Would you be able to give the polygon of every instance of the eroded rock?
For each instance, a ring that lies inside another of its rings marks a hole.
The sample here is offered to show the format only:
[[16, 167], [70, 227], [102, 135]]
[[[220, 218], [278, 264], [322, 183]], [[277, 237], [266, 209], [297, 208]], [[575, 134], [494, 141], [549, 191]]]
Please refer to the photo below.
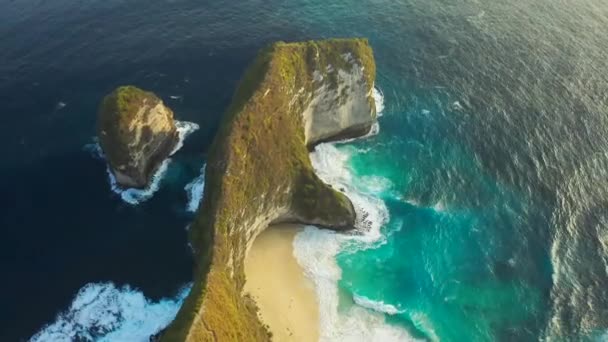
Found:
[[158, 167], [172, 152], [178, 141], [178, 136], [174, 119], [173, 113], [156, 95], [133, 86], [123, 86], [118, 88], [104, 98], [99, 108], [98, 115], [97, 132], [100, 144], [111, 170], [120, 186], [127, 188], [145, 188], [149, 183], [152, 176]]

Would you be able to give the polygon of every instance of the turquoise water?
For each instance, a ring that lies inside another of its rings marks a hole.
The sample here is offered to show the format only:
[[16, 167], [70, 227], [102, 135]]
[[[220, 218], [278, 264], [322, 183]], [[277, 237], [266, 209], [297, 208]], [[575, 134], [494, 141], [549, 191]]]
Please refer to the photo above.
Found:
[[[404, 113], [391, 109], [389, 98], [378, 136], [355, 145], [370, 152], [352, 154], [350, 165], [357, 179], [382, 176], [385, 184], [376, 193], [387, 205], [391, 219], [382, 229], [387, 240], [381, 245], [360, 251], [358, 246], [349, 246], [337, 256], [343, 272], [340, 286], [350, 294], [395, 307], [398, 311], [389, 313], [389, 321], [410, 327], [412, 335], [433, 340], [454, 341], [534, 340], [543, 330], [551, 279], [550, 261], [547, 256], [540, 255], [531, 260], [525, 236], [520, 233], [524, 212], [539, 210], [530, 199], [487, 175], [464, 146], [446, 141], [442, 135], [409, 132], [405, 129], [390, 131], [395, 127], [407, 128], [411, 124], [417, 132], [426, 131], [424, 125], [436, 125], [438, 120], [429, 109], [413, 108]], [[408, 124], [403, 116], [413, 116]]]
[[[459, 114], [452, 103], [447, 102], [448, 113], [442, 112], [428, 104], [398, 106], [390, 96], [384, 96], [385, 107], [379, 120], [379, 133], [358, 141], [319, 147], [313, 155], [313, 163], [326, 182], [348, 187], [361, 216], [369, 215], [370, 224], [360, 224], [359, 229], [363, 237], [337, 239], [336, 246], [324, 242], [330, 238], [320, 231], [307, 231], [295, 245], [297, 258], [316, 280], [317, 292], [321, 300], [321, 310], [337, 310], [326, 318], [334, 323], [322, 336], [327, 340], [334, 340], [336, 335], [351, 341], [342, 326], [349, 326], [343, 322], [355, 317], [364, 328], [357, 333], [371, 340], [382, 340], [373, 330], [395, 326], [407, 331], [407, 335], [392, 332], [386, 334], [392, 339], [418, 339], [436, 341], [533, 341], [543, 336], [550, 305], [552, 264], [544, 244], [530, 229], [549, 230], [549, 224], [542, 214], [546, 209], [544, 205], [512, 185], [498, 180], [485, 170], [468, 146], [461, 142], [449, 140], [440, 128], [446, 118]], [[357, 305], [384, 316], [384, 322], [375, 324], [366, 316], [352, 312]], [[336, 258], [342, 273], [332, 270], [331, 262], [317, 256], [315, 246], [324, 250], [338, 249], [327, 254]], [[323, 278], [335, 278], [339, 292], [332, 293], [331, 286]], [[331, 296], [337, 297], [339, 304], [331, 303]], [[327, 263], [326, 268], [320, 267], [315, 263]]]

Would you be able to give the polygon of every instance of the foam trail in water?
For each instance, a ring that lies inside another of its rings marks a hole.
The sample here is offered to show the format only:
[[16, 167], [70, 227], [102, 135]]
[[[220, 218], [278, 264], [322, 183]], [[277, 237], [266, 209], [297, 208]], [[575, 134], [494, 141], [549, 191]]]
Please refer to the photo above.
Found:
[[190, 212], [196, 212], [199, 206], [203, 196], [204, 188], [205, 174], [205, 170], [206, 164], [201, 169], [201, 174], [191, 182], [186, 185], [184, 189], [187, 193], [188, 197], [188, 201], [187, 205], [186, 210]]
[[54, 323], [46, 326], [31, 338], [30, 342], [39, 342], [54, 341], [58, 342], [81, 341], [126, 341], [141, 342], [148, 341], [150, 337], [165, 328], [174, 318], [184, 299], [190, 291], [191, 283], [181, 289], [176, 297], [171, 299], [163, 299], [157, 302], [149, 301], [141, 292], [134, 290], [127, 286], [120, 288], [111, 283], [94, 283], [86, 285], [79, 291], [68, 310], [58, 315]]
[[363, 296], [359, 296], [355, 295], [353, 298], [355, 303], [361, 306], [381, 313], [385, 313], [391, 315], [395, 315], [400, 313], [404, 313], [406, 311], [400, 310], [391, 304], [387, 304], [381, 301], [375, 301]]
[[[107, 163], [106, 164], [106, 171], [111, 190], [120, 196], [122, 200], [129, 204], [136, 205], [151, 198], [155, 192], [159, 189], [160, 183], [166, 172], [171, 161], [171, 159], [167, 157], [160, 165], [153, 175], [149, 185], [144, 189], [139, 189], [131, 188], [125, 189], [120, 187], [117, 182], [115, 177]], [[85, 149], [90, 151], [94, 156], [104, 160], [105, 162], [105, 157], [101, 148], [95, 137], [96, 143], [85, 145]]]
[[[171, 162], [171, 158], [166, 158], [161, 164], [153, 175], [149, 185], [144, 189], [129, 188], [125, 189], [119, 186], [114, 175], [106, 162], [106, 172], [107, 172], [111, 190], [120, 196], [122, 200], [130, 204], [135, 205], [150, 199], [159, 188], [160, 183], [167, 171], [168, 167]], [[176, 127], [179, 139], [176, 145], [169, 155], [175, 154], [178, 150], [182, 148], [184, 141], [190, 134], [199, 129], [199, 125], [195, 123], [182, 121], [176, 121]], [[84, 148], [92, 153], [94, 156], [105, 160], [105, 157], [96, 137], [95, 143], [86, 145]]]
[[182, 148], [185, 140], [188, 136], [200, 128], [198, 124], [192, 122], [182, 121], [175, 121], [176, 127], [177, 132], [179, 137], [178, 142], [170, 154], [171, 155], [175, 154], [178, 150]]

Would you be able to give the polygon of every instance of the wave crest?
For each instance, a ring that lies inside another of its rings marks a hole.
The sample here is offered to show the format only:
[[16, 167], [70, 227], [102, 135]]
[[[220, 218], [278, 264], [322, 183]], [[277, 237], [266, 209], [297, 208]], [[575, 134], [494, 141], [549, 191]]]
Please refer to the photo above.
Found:
[[132, 289], [128, 286], [117, 287], [112, 283], [90, 283], [80, 289], [68, 310], [59, 314], [54, 322], [44, 327], [31, 338], [30, 342], [63, 341], [67, 342], [72, 341], [148, 341], [150, 337], [163, 329], [173, 320], [183, 301], [189, 292], [191, 285], [186, 286], [181, 289], [175, 298], [169, 299], [163, 299], [157, 302], [153, 302], [146, 298], [143, 293]]
[[385, 313], [390, 315], [394, 315], [406, 312], [404, 310], [400, 310], [394, 306], [390, 304], [385, 303], [382, 301], [375, 301], [368, 298], [364, 296], [360, 296], [354, 295], [353, 299], [355, 303], [361, 306], [381, 313]]
[[186, 208], [187, 212], [195, 212], [197, 211], [203, 196], [205, 181], [205, 170], [206, 164], [201, 169], [201, 173], [198, 177], [194, 179], [183, 188], [187, 192], [188, 198], [188, 202]]

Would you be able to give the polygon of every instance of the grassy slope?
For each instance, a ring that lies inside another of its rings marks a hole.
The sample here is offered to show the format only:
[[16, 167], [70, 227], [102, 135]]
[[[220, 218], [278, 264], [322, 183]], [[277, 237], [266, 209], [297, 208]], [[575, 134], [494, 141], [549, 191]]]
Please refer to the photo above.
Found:
[[[261, 51], [241, 82], [228, 109], [210, 152], [206, 175], [206, 187], [201, 207], [191, 228], [191, 240], [197, 263], [194, 286], [175, 320], [162, 336], [162, 341], [207, 341], [262, 341], [271, 339], [269, 333], [257, 317], [257, 309], [253, 301], [241, 294], [245, 282], [243, 261], [248, 238], [247, 230], [254, 219], [263, 216], [277, 207], [287, 207], [305, 217], [322, 218], [330, 228], [345, 228], [341, 222], [353, 222], [352, 206], [345, 196], [327, 186], [314, 174], [306, 148], [301, 114], [310, 100], [310, 94], [319, 86], [313, 84], [312, 75], [315, 70], [325, 71], [330, 63], [336, 69], [350, 70], [352, 66], [342, 58], [342, 54], [350, 52], [365, 69], [368, 84], [371, 90], [375, 76], [375, 66], [371, 49], [365, 39], [344, 39], [290, 44], [279, 42]], [[335, 82], [331, 75], [326, 75], [327, 82]]]
[[[132, 132], [129, 131], [129, 125], [140, 108], [147, 102], [149, 106], [153, 106], [162, 101], [157, 96], [150, 92], [145, 91], [133, 86], [121, 86], [116, 89], [105, 97], [100, 105], [98, 113], [97, 135], [100, 139], [104, 148], [104, 152], [108, 157], [114, 167], [129, 163], [129, 154], [126, 147], [132, 139]], [[101, 134], [103, 130], [107, 134]]]

